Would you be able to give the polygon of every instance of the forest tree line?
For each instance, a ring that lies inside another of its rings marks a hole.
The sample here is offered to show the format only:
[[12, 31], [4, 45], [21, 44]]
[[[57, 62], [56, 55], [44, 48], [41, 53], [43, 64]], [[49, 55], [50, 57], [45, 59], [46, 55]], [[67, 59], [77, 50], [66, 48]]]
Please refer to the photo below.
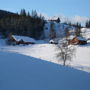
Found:
[[86, 22], [86, 28], [90, 28], [90, 20], [89, 20], [87, 21]]
[[36, 11], [32, 11], [31, 15], [30, 13], [25, 11], [25, 9], [22, 9], [18, 15], [18, 13], [16, 14], [7, 12], [6, 14], [4, 10], [1, 14], [0, 12], [0, 35], [1, 33], [4, 37], [8, 37], [6, 36], [10, 33], [17, 35], [29, 36], [35, 38], [36, 39], [40, 39], [43, 32], [43, 29], [45, 22], [44, 18], [41, 14], [39, 17]]

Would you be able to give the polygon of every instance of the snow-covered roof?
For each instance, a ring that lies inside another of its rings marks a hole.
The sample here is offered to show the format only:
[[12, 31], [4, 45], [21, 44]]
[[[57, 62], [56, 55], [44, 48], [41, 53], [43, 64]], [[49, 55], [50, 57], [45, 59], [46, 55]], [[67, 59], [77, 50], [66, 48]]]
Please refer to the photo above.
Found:
[[86, 39], [82, 37], [77, 37], [79, 41], [80, 40], [85, 40], [86, 42]]
[[[83, 37], [78, 36], [77, 39], [80, 40], [85, 40], [85, 41], [87, 40]], [[71, 40], [76, 37], [72, 35], [67, 39]]]
[[29, 42], [36, 42], [33, 38], [25, 36], [21, 36], [13, 35], [14, 38], [19, 41], [19, 40], [23, 39], [22, 40]]
[[72, 35], [67, 38], [70, 40], [72, 40], [75, 36]]

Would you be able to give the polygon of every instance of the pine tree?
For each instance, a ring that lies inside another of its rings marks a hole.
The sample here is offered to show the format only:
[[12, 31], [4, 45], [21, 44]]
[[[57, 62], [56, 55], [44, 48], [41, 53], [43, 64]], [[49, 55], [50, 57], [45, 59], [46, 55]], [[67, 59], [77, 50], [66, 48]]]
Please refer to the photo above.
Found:
[[81, 31], [81, 29], [80, 28], [76, 28], [75, 35], [76, 36], [82, 36]]
[[89, 20], [87, 21], [86, 22], [86, 28], [90, 28], [90, 20]]
[[6, 18], [1, 18], [0, 21], [0, 33], [5, 37], [7, 37], [8, 33], [12, 32], [13, 34], [17, 35], [21, 35], [28, 36], [32, 37], [36, 39], [39, 39], [42, 34], [44, 25], [44, 19], [41, 17], [37, 16], [37, 12], [35, 12], [37, 11], [33, 12], [34, 17], [30, 16], [30, 15], [29, 11], [27, 14], [25, 10], [26, 9], [22, 9], [20, 13], [21, 14], [11, 14], [4, 17]]
[[25, 9], [21, 9], [20, 15], [22, 16], [26, 16], [26, 12]]
[[60, 23], [61, 21], [59, 17], [58, 16], [57, 23]]
[[32, 10], [31, 16], [34, 18], [37, 18], [38, 16], [37, 12], [35, 11], [37, 10]]

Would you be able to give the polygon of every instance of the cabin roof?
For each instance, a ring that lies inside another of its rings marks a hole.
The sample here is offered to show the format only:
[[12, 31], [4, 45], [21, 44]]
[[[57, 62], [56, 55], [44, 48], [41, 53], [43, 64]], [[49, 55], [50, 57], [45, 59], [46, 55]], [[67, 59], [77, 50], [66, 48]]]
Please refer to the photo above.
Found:
[[27, 42], [35, 42], [35, 40], [34, 39], [29, 37], [23, 36], [11, 35], [16, 39], [14, 40], [20, 41], [21, 39]]
[[82, 40], [86, 41], [87, 40], [83, 37], [77, 36], [79, 37], [71, 36], [67, 39], [71, 40], [75, 38], [79, 39], [77, 40]]
[[86, 39], [82, 37], [77, 37], [78, 40], [82, 40], [86, 41]]

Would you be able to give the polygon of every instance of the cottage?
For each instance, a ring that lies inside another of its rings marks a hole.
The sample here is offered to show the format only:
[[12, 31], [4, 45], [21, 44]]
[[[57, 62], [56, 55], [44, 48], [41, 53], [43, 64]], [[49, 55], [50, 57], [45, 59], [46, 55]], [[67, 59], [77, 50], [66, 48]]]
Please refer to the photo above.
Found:
[[36, 44], [33, 42], [28, 41], [30, 40], [27, 41], [23, 39], [25, 39], [24, 35], [22, 40], [21, 36], [15, 36], [10, 33], [8, 36], [7, 43], [7, 44], [12, 45], [16, 45], [23, 44], [23, 45]]
[[72, 37], [74, 38], [70, 40], [69, 38], [68, 43], [68, 44], [77, 45], [83, 45], [87, 44], [87, 40], [85, 38], [81, 37]]
[[7, 44], [10, 45], [16, 45], [17, 43], [18, 42], [12, 34], [13, 33], [10, 33], [7, 38]]

